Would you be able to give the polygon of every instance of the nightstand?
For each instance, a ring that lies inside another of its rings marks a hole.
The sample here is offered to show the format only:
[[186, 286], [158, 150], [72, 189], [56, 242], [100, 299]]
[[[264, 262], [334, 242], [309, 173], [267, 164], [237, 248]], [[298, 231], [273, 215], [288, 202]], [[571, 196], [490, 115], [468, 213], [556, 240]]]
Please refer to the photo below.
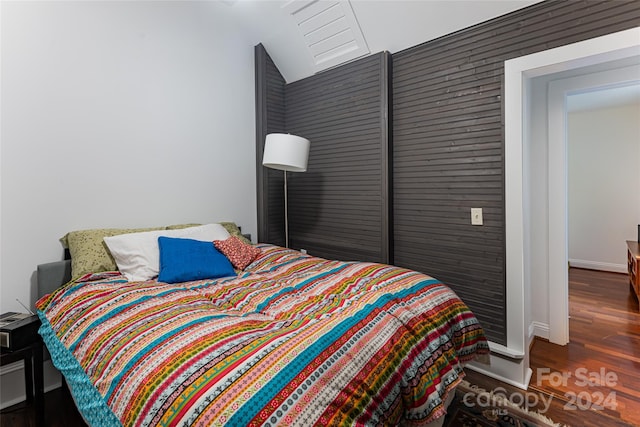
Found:
[[17, 344], [10, 349], [0, 346], [0, 366], [2, 366], [22, 360], [24, 362], [25, 384], [25, 390], [27, 402], [35, 404], [36, 422], [36, 426], [44, 426], [44, 390], [43, 367], [43, 343], [41, 338], [37, 331], [40, 321], [37, 316], [31, 316], [23, 321], [29, 323], [28, 327], [14, 332], [14, 340]]

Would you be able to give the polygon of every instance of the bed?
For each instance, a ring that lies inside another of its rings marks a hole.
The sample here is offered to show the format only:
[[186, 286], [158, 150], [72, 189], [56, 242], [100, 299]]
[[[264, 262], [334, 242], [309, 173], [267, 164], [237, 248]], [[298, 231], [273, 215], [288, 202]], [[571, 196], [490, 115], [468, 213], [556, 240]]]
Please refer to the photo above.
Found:
[[[424, 274], [385, 264], [326, 260], [270, 244], [252, 245], [232, 234], [225, 240], [199, 241], [217, 249], [221, 243], [233, 241], [235, 250], [217, 250], [233, 264], [232, 274], [185, 280], [179, 274], [166, 281], [167, 242], [189, 244], [198, 240], [180, 237], [156, 237], [160, 260], [158, 277], [134, 281], [124, 268], [97, 267], [100, 271], [73, 271], [73, 250], [71, 260], [38, 266], [39, 299], [36, 305], [42, 324], [40, 331], [56, 368], [61, 372], [84, 419], [91, 426], [226, 425], [234, 426], [319, 425], [438, 425], [463, 375], [463, 365], [470, 360], [488, 360], [489, 346], [477, 318], [449, 287]], [[165, 231], [135, 231], [125, 235], [151, 233], [152, 237]], [[234, 261], [239, 254], [246, 255], [239, 269]]]

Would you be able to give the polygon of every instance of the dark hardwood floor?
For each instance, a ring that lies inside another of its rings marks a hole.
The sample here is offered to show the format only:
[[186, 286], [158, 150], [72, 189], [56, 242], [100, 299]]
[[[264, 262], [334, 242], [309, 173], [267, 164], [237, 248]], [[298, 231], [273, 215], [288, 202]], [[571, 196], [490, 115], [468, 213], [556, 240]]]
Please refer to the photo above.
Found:
[[[530, 409], [537, 410], [557, 422], [576, 427], [625, 427], [640, 426], [640, 315], [638, 309], [638, 302], [631, 293], [626, 275], [587, 270], [571, 269], [569, 278], [570, 310], [570, 345], [558, 346], [541, 339], [535, 339], [531, 353], [531, 366], [533, 373], [529, 389], [526, 393], [517, 388], [469, 370], [467, 374], [467, 380], [489, 391], [501, 386], [507, 396], [516, 399], [529, 397]], [[62, 388], [46, 393], [46, 426], [51, 427], [86, 427], [66, 389]], [[22, 403], [1, 411], [0, 426], [31, 427], [36, 425], [32, 406]], [[594, 410], [594, 405], [599, 402], [603, 410]], [[550, 402], [550, 406], [546, 412], [544, 402]], [[561, 377], [568, 375], [566, 382]]]
[[570, 343], [565, 346], [558, 346], [542, 339], [535, 339], [530, 354], [530, 365], [533, 371], [529, 390], [553, 395], [555, 400], [563, 402], [564, 412], [571, 412], [584, 416], [589, 412], [597, 412], [610, 418], [603, 420], [602, 426], [613, 425], [617, 419], [635, 426], [640, 426], [640, 317], [638, 301], [631, 290], [627, 275], [615, 273], [571, 268], [569, 274]]
[[[46, 427], [85, 427], [88, 425], [84, 421], [79, 413], [67, 388], [64, 386], [45, 393], [45, 423]], [[36, 427], [36, 421], [34, 405], [24, 402], [5, 409], [0, 413], [0, 427]]]
[[[626, 275], [622, 274], [572, 268], [569, 273], [570, 342], [567, 346], [555, 345], [543, 339], [535, 339], [530, 352], [530, 363], [533, 373], [527, 392], [467, 369], [467, 380], [487, 390], [495, 390], [499, 386], [504, 390], [501, 394], [513, 402], [530, 402], [528, 409], [537, 411], [559, 423], [577, 427], [627, 427], [640, 426], [640, 317], [638, 301], [633, 294]], [[547, 409], [544, 402], [550, 402]]]

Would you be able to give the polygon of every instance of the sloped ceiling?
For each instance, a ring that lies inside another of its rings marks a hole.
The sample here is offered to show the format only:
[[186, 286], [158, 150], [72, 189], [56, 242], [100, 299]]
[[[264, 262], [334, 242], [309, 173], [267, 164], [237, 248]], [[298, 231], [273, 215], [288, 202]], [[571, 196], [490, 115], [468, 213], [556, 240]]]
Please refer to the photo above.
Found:
[[[225, 0], [216, 3], [219, 10], [237, 25], [243, 27], [255, 44], [262, 43], [288, 83], [299, 80], [322, 70], [370, 53], [386, 51], [393, 53], [528, 6], [540, 0], [410, 0]], [[335, 33], [326, 35], [321, 41], [317, 36], [321, 31], [330, 30], [329, 26], [337, 28]], [[322, 24], [307, 28], [312, 20], [325, 20]], [[346, 54], [340, 54], [338, 45], [342, 46]], [[333, 42], [334, 46], [325, 47]]]

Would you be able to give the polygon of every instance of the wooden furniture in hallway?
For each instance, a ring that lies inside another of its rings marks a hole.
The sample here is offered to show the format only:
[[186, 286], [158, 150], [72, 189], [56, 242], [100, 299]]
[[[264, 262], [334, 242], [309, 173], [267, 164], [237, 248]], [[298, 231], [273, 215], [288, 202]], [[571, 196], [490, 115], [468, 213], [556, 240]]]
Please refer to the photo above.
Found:
[[640, 242], [627, 241], [627, 261], [629, 280], [630, 285], [633, 289], [635, 293], [636, 297], [640, 299]]

